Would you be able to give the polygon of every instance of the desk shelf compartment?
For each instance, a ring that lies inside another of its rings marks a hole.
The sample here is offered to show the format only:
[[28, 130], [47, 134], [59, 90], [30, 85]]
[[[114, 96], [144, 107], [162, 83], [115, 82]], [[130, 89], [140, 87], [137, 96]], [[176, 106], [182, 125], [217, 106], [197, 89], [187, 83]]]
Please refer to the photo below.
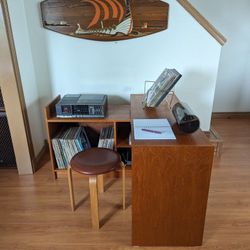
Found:
[[117, 139], [116, 148], [131, 148], [130, 141], [131, 127], [130, 122], [117, 122], [116, 125], [116, 135]]

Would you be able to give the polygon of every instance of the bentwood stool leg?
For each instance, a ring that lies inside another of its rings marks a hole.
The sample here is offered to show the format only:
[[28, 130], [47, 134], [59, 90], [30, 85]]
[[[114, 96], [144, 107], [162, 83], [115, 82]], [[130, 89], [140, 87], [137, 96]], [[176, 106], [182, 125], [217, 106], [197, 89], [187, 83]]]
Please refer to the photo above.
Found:
[[125, 210], [126, 206], [126, 200], [125, 196], [126, 198], [125, 189], [125, 165], [122, 161], [121, 165], [122, 169], [122, 191], [123, 205], [123, 210]]
[[75, 209], [75, 200], [74, 196], [73, 183], [72, 174], [72, 170], [70, 166], [68, 168], [68, 182], [69, 186], [70, 198], [72, 211], [76, 210]]
[[99, 229], [99, 218], [98, 201], [97, 183], [97, 176], [95, 175], [91, 176], [89, 176], [89, 180], [90, 196], [91, 209], [92, 227], [95, 229]]
[[104, 191], [104, 176], [102, 175], [98, 175], [97, 177], [98, 187], [98, 191], [99, 193], [103, 193]]

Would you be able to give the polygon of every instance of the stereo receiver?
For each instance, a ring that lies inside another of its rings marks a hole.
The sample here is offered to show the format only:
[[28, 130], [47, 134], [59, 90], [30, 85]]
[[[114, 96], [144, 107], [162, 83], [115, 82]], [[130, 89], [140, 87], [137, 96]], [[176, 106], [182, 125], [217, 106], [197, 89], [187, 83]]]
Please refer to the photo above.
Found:
[[56, 115], [57, 117], [66, 118], [64, 117], [71, 118], [104, 118], [106, 114], [107, 108], [107, 95], [97, 94], [67, 94], [55, 105], [56, 107]]

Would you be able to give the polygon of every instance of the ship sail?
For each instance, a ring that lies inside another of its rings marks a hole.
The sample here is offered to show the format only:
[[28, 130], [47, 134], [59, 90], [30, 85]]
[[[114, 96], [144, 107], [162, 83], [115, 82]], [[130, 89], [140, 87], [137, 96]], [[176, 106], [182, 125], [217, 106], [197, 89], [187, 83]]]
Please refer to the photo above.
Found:
[[110, 27], [103, 27], [103, 24], [101, 20], [101, 24], [102, 28], [96, 29], [85, 29], [81, 28], [80, 24], [77, 24], [78, 27], [76, 31], [75, 30], [75, 34], [80, 35], [87, 35], [91, 34], [102, 35], [107, 35], [114, 36], [118, 34], [129, 35], [131, 32], [133, 28], [133, 22], [131, 13], [129, 0], [126, 0], [126, 11], [125, 18], [117, 25], [113, 25]]

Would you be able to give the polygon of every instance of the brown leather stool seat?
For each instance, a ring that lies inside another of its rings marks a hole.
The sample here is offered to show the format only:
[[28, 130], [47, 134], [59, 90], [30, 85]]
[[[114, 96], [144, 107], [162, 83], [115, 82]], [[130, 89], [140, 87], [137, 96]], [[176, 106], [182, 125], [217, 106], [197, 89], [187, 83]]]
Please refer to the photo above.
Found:
[[125, 209], [125, 165], [121, 162], [120, 155], [116, 152], [110, 149], [102, 148], [91, 148], [81, 152], [80, 152], [73, 157], [70, 162], [70, 166], [68, 168], [68, 177], [70, 193], [71, 205], [73, 212], [75, 209], [75, 201], [73, 189], [72, 170], [73, 170], [81, 174], [88, 175], [89, 177], [90, 198], [91, 208], [92, 225], [94, 229], [99, 229], [99, 217], [98, 202], [98, 198], [97, 185], [99, 192], [103, 192], [103, 174], [105, 174], [115, 170], [120, 167], [122, 167], [122, 171], [123, 189], [123, 209]]
[[115, 170], [120, 167], [121, 163], [120, 155], [116, 152], [112, 150], [104, 148], [91, 148], [77, 154], [71, 159], [70, 164], [72, 169], [77, 172], [82, 174], [89, 175], [98, 175], [108, 173]]

